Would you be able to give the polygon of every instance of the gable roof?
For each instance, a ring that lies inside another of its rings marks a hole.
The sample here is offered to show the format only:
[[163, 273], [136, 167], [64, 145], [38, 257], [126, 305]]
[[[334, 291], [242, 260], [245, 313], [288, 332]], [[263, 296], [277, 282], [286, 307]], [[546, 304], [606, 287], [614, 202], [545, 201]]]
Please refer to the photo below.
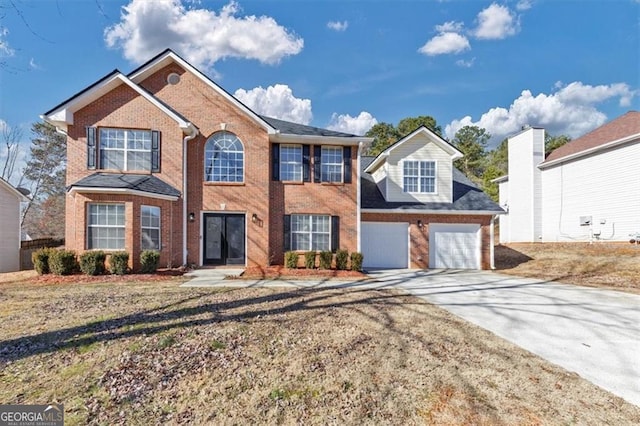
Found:
[[365, 171], [368, 172], [372, 171], [385, 161], [393, 150], [405, 143], [409, 141], [418, 134], [422, 134], [435, 143], [451, 155], [452, 160], [453, 160], [463, 157], [463, 154], [456, 148], [447, 141], [427, 127], [423, 125], [401, 139], [389, 146], [376, 157], [374, 159], [369, 165]]
[[163, 199], [176, 200], [181, 196], [180, 191], [157, 177], [153, 175], [145, 174], [117, 174], [97, 172], [81, 179], [66, 189], [71, 192], [97, 192], [117, 194], [133, 194]]
[[74, 123], [73, 114], [85, 106], [96, 100], [123, 84], [125, 84], [162, 111], [175, 121], [179, 127], [189, 133], [195, 130], [194, 126], [184, 117], [172, 108], [156, 97], [132, 81], [126, 76], [116, 69], [88, 87], [77, 93], [45, 113], [40, 118], [59, 128], [66, 129], [66, 126]]
[[468, 214], [502, 214], [506, 212], [461, 172], [453, 167], [453, 198], [451, 203], [443, 202], [390, 202], [385, 199], [371, 175], [365, 171], [376, 158], [364, 155], [361, 159], [361, 207], [364, 211], [369, 210], [386, 210], [390, 213], [413, 213]]
[[18, 189], [2, 178], [0, 176], [0, 187], [4, 187], [9, 193], [17, 198], [21, 202], [26, 202], [30, 200]]
[[540, 167], [550, 166], [565, 161], [632, 141], [637, 139], [640, 140], [640, 112], [636, 111], [629, 111], [623, 115], [564, 145], [551, 152], [547, 158], [540, 165]]

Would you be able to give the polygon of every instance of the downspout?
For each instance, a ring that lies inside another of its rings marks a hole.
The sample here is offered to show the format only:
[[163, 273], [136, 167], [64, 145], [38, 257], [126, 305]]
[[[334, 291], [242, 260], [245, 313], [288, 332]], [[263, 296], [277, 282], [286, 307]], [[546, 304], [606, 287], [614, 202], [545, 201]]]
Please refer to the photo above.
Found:
[[357, 244], [356, 251], [362, 253], [361, 246], [361, 161], [362, 149], [364, 145], [361, 140], [358, 145], [357, 156], [357, 168], [356, 181], [357, 189], [357, 216], [356, 220], [357, 238]]
[[188, 252], [187, 247], [187, 225], [188, 225], [187, 208], [187, 142], [195, 138], [198, 133], [197, 129], [190, 123], [188, 125], [190, 133], [183, 138], [183, 163], [182, 167], [183, 179], [183, 227], [183, 239], [182, 243], [183, 247], [183, 260], [182, 265], [187, 266], [187, 256]]
[[490, 226], [490, 266], [491, 270], [495, 269], [494, 249], [495, 239], [495, 234], [494, 229], [495, 221], [498, 217], [497, 215], [493, 215], [491, 219]]

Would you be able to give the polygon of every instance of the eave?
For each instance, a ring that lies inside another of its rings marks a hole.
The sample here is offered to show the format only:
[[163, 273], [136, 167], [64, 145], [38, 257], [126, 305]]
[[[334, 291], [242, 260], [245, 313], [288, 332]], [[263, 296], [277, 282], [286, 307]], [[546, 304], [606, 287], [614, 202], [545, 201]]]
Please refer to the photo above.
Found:
[[120, 195], [131, 195], [140, 196], [162, 200], [175, 201], [179, 199], [179, 197], [169, 195], [152, 193], [148, 192], [125, 188], [113, 188], [91, 187], [72, 186], [69, 190], [70, 194], [78, 193], [82, 194], [93, 193]]
[[373, 209], [361, 208], [362, 213], [394, 214], [407, 214], [440, 215], [495, 215], [506, 214], [506, 211], [480, 210], [448, 210], [426, 209], [405, 209], [401, 208], [387, 209]]
[[622, 145], [635, 142], [640, 142], [640, 133], [631, 135], [585, 150], [549, 161], [544, 161], [538, 165], [538, 168], [543, 169], [580, 158], [586, 156]]
[[348, 146], [358, 146], [362, 142], [364, 143], [373, 141], [373, 138], [363, 137], [341, 137], [331, 136], [309, 135], [302, 135], [290, 134], [276, 133], [269, 136], [270, 142], [281, 143], [287, 143], [312, 144]]

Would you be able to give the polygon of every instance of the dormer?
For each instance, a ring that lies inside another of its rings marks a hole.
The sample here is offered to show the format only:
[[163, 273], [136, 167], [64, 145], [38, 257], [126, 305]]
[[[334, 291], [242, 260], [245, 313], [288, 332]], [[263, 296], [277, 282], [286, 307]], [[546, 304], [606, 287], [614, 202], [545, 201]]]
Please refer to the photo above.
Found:
[[388, 202], [438, 202], [451, 203], [453, 199], [453, 161], [464, 156], [461, 152], [427, 127], [422, 126], [381, 152], [364, 171], [372, 176], [382, 194]]

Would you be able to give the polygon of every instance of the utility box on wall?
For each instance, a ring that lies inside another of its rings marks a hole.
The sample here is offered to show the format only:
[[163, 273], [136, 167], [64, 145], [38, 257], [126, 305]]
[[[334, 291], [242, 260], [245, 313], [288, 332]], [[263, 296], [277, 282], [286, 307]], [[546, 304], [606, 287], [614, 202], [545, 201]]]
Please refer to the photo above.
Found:
[[590, 226], [592, 223], [592, 216], [580, 216], [580, 226]]

